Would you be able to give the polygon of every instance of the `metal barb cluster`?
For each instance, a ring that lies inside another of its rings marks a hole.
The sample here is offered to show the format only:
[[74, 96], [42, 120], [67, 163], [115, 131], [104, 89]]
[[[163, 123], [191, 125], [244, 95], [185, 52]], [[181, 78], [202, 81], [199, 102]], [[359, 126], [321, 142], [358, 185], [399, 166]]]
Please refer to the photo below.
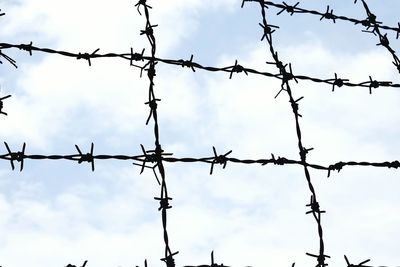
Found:
[[[305, 254], [316, 259], [316, 267], [328, 266], [327, 260], [331, 257], [325, 254], [325, 245], [322, 228], [321, 215], [327, 211], [321, 210], [309, 171], [311, 169], [326, 171], [329, 178], [332, 171], [340, 172], [345, 166], [364, 166], [390, 168], [400, 168], [399, 160], [380, 162], [369, 162], [341, 161], [325, 166], [308, 162], [307, 155], [314, 148], [306, 148], [303, 144], [300, 122], [299, 103], [304, 97], [294, 97], [291, 87], [290, 82], [307, 81], [329, 85], [334, 93], [335, 88], [348, 87], [357, 87], [368, 88], [370, 95], [372, 90], [382, 87], [398, 88], [400, 85], [389, 81], [378, 81], [369, 76], [369, 80], [362, 82], [352, 82], [348, 79], [340, 78], [336, 72], [333, 78], [319, 78], [295, 74], [290, 63], [284, 63], [280, 58], [274, 46], [272, 34], [280, 28], [267, 22], [266, 10], [270, 7], [278, 8], [277, 16], [285, 12], [292, 16], [298, 13], [319, 16], [319, 20], [331, 20], [334, 24], [338, 20], [346, 21], [366, 28], [362, 31], [371, 33], [379, 37], [379, 43], [376, 45], [385, 47], [393, 56], [393, 63], [400, 73], [400, 61], [391, 47], [387, 33], [381, 33], [382, 29], [396, 32], [396, 40], [400, 33], [400, 23], [395, 27], [386, 26], [372, 13], [364, 0], [361, 0], [368, 17], [361, 20], [335, 14], [332, 8], [328, 5], [325, 11], [318, 11], [301, 8], [299, 2], [293, 5], [260, 0], [242, 0], [241, 7], [247, 2], [256, 2], [260, 4], [262, 20], [259, 25], [262, 29], [261, 41], [265, 41], [273, 61], [265, 63], [274, 65], [277, 69], [276, 73], [261, 71], [238, 64], [238, 59], [232, 66], [220, 67], [204, 66], [194, 61], [193, 53], [189, 59], [173, 59], [157, 58], [156, 53], [156, 40], [153, 29], [159, 25], [151, 23], [149, 11], [152, 7], [148, 5], [146, 0], [139, 0], [134, 6], [140, 15], [145, 15], [145, 27], [139, 34], [147, 37], [151, 49], [150, 55], [145, 55], [144, 47], [140, 52], [135, 52], [131, 47], [128, 53], [111, 53], [99, 54], [99, 48], [90, 53], [86, 52], [75, 53], [34, 46], [32, 41], [27, 44], [20, 44], [0, 43], [0, 56], [17, 69], [16, 61], [2, 52], [8, 49], [17, 49], [28, 52], [32, 57], [33, 51], [59, 55], [76, 59], [83, 59], [87, 61], [90, 68], [93, 59], [102, 58], [118, 58], [129, 61], [130, 65], [140, 70], [140, 78], [145, 71], [149, 82], [148, 98], [144, 105], [149, 105], [149, 114], [145, 123], [147, 126], [152, 120], [154, 132], [154, 149], [147, 150], [141, 143], [141, 151], [136, 155], [95, 155], [93, 142], [88, 153], [83, 153], [79, 146], [74, 145], [78, 153], [66, 155], [29, 155], [25, 153], [26, 144], [24, 142], [21, 151], [12, 151], [5, 141], [6, 154], [0, 155], [0, 160], [9, 161], [13, 171], [16, 163], [20, 164], [19, 170], [23, 171], [25, 160], [64, 160], [73, 161], [79, 164], [86, 162], [91, 165], [91, 170], [95, 172], [95, 160], [127, 160], [140, 167], [140, 175], [146, 168], [152, 170], [160, 188], [160, 195], [153, 198], [159, 202], [158, 212], [160, 210], [163, 231], [164, 255], [161, 259], [168, 267], [175, 267], [175, 256], [179, 253], [171, 251], [167, 226], [167, 211], [173, 207], [169, 202], [173, 200], [168, 193], [164, 163], [200, 163], [209, 164], [211, 176], [216, 164], [222, 165], [224, 170], [228, 162], [238, 164], [258, 164], [262, 166], [271, 165], [279, 166], [298, 165], [302, 167], [310, 193], [310, 201], [305, 206], [309, 209], [304, 213], [312, 215], [317, 227], [319, 246], [318, 253], [307, 253]], [[229, 73], [229, 79], [232, 79], [234, 73], [260, 75], [270, 78], [278, 79], [281, 83], [279, 90], [275, 97], [279, 96], [281, 92], [286, 92], [293, 113], [298, 144], [299, 159], [290, 159], [272, 154], [270, 158], [258, 159], [242, 159], [231, 157], [232, 149], [223, 154], [217, 154], [217, 149], [213, 146], [213, 152], [211, 156], [194, 158], [190, 157], [178, 158], [164, 151], [160, 141], [157, 104], [162, 100], [156, 97], [154, 88], [155, 84], [156, 66], [159, 63], [189, 68], [194, 72], [198, 70]], [[186, 266], [190, 267], [222, 267], [227, 265], [214, 263], [214, 251], [211, 251], [211, 265]], [[349, 262], [348, 258], [344, 255], [347, 267], [371, 267], [364, 264], [371, 260], [366, 260], [356, 265]], [[0, 114], [7, 115], [3, 110], [3, 101], [12, 95], [8, 95], [0, 98]], [[69, 263], [66, 267], [77, 267]], [[85, 267], [88, 261], [85, 261], [81, 267]], [[143, 265], [147, 267], [147, 259]], [[6, 13], [0, 13], [1, 17]]]

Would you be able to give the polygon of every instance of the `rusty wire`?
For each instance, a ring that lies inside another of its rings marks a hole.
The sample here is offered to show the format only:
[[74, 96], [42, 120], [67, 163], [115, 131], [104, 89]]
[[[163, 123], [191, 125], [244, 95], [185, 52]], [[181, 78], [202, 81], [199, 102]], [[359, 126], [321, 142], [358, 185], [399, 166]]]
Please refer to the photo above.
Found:
[[[146, 126], [153, 120], [155, 149], [146, 150], [141, 144], [141, 153], [134, 155], [120, 155], [94, 154], [94, 146], [92, 142], [88, 153], [83, 153], [79, 146], [75, 145], [77, 153], [64, 155], [48, 155], [26, 154], [26, 142], [20, 151], [11, 150], [7, 142], [4, 142], [6, 154], [0, 155], [0, 160], [9, 161], [12, 169], [16, 168], [15, 164], [19, 163], [19, 170], [23, 171], [25, 160], [64, 160], [76, 162], [80, 164], [86, 162], [90, 164], [91, 170], [95, 172], [95, 161], [102, 160], [125, 160], [141, 167], [140, 174], [147, 168], [152, 170], [161, 190], [160, 195], [153, 198], [161, 204], [158, 209], [161, 213], [164, 245], [164, 256], [160, 259], [169, 267], [175, 267], [175, 255], [179, 253], [171, 251], [167, 226], [167, 210], [172, 207], [169, 203], [172, 199], [168, 194], [164, 163], [204, 163], [210, 165], [210, 175], [214, 172], [215, 165], [221, 165], [224, 169], [228, 164], [259, 164], [263, 166], [272, 164], [280, 166], [291, 165], [302, 165], [310, 194], [310, 200], [305, 206], [309, 209], [304, 213], [312, 215], [316, 223], [318, 232], [319, 248], [317, 253], [307, 253], [305, 254], [316, 259], [316, 267], [323, 267], [328, 265], [327, 260], [331, 257], [326, 255], [321, 218], [326, 211], [321, 209], [312, 181], [309, 169], [326, 171], [329, 178], [332, 171], [340, 171], [347, 166], [364, 166], [390, 168], [400, 168], [400, 164], [398, 160], [380, 162], [352, 161], [341, 161], [327, 165], [314, 164], [307, 161], [307, 154], [314, 148], [306, 148], [303, 143], [300, 121], [299, 103], [304, 97], [295, 98], [289, 82], [303, 80], [330, 85], [333, 92], [337, 86], [357, 87], [368, 88], [370, 94], [374, 88], [389, 87], [396, 88], [400, 85], [391, 81], [378, 81], [369, 76], [369, 80], [356, 83], [344, 78], [339, 78], [335, 72], [333, 78], [323, 79], [302, 75], [294, 74], [290, 63], [284, 63], [279, 57], [274, 45], [272, 35], [280, 26], [268, 24], [266, 12], [267, 7], [274, 7], [280, 9], [277, 15], [281, 14], [285, 11], [291, 15], [300, 13], [320, 16], [320, 20], [342, 20], [366, 27], [366, 31], [378, 36], [380, 41], [377, 45], [385, 47], [393, 56], [393, 63], [400, 73], [400, 61], [395, 52], [389, 45], [389, 41], [386, 33], [382, 33], [381, 30], [396, 31], [396, 40], [400, 33], [400, 23], [395, 27], [386, 26], [377, 20], [375, 15], [371, 12], [365, 0], [361, 0], [367, 15], [366, 19], [361, 20], [334, 14], [332, 9], [328, 6], [325, 12], [299, 8], [300, 1], [294, 5], [283, 4], [260, 0], [242, 0], [242, 8], [246, 2], [256, 2], [260, 4], [262, 21], [259, 25], [263, 30], [261, 40], [266, 42], [274, 62], [265, 62], [276, 66], [278, 73], [272, 73], [241, 66], [236, 59], [234, 64], [226, 67], [216, 67], [204, 66], [194, 61], [192, 54], [189, 60], [179, 59], [163, 59], [156, 56], [156, 40], [153, 29], [159, 25], [151, 23], [149, 10], [153, 8], [145, 0], [140, 0], [134, 5], [141, 16], [143, 11], [146, 19], [145, 28], [140, 31], [140, 35], [144, 35], [148, 40], [151, 52], [147, 57], [144, 53], [145, 49], [140, 52], [135, 52], [131, 48], [129, 53], [99, 53], [100, 47], [90, 52], [70, 52], [34, 46], [32, 42], [25, 44], [0, 43], [0, 56], [17, 69], [17, 62], [3, 52], [8, 49], [17, 49], [27, 51], [31, 57], [34, 51], [39, 52], [86, 60], [91, 67], [93, 59], [104, 58], [120, 58], [129, 61], [131, 66], [140, 69], [140, 74], [146, 73], [149, 81], [148, 98], [145, 104], [149, 106], [149, 114], [146, 121]], [[277, 96], [282, 92], [286, 92], [293, 112], [300, 160], [290, 159], [272, 154], [270, 158], [258, 159], [242, 159], [229, 156], [233, 150], [219, 154], [216, 148], [212, 147], [213, 155], [205, 157], [173, 157], [173, 153], [166, 153], [162, 148], [160, 140], [158, 117], [157, 109], [160, 99], [156, 97], [154, 87], [154, 79], [156, 75], [156, 65], [160, 63], [190, 68], [194, 73], [198, 69], [213, 72], [224, 72], [229, 74], [228, 78], [232, 79], [234, 74], [239, 73], [260, 75], [280, 80], [281, 86]], [[357, 264], [351, 264], [348, 258], [343, 256], [348, 267], [373, 267], [365, 265], [371, 260], [365, 260]], [[204, 264], [195, 267], [213, 267], [226, 266], [214, 263], [214, 252], [211, 251], [211, 265]], [[12, 95], [0, 97], [0, 114], [7, 115], [3, 110], [3, 101]], [[77, 267], [69, 263], [66, 267]], [[81, 267], [86, 267], [86, 260]], [[147, 267], [147, 259], [143, 265]], [[0, 17], [6, 14], [0, 12]]]

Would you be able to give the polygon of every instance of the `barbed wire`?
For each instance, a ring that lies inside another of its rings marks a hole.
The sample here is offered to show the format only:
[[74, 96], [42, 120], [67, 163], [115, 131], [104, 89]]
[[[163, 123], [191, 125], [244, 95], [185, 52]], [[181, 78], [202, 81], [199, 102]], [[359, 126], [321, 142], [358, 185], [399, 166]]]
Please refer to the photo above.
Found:
[[[362, 31], [370, 33], [379, 36], [379, 41], [378, 46], [383, 46], [389, 51], [393, 58], [393, 63], [399, 73], [400, 73], [400, 61], [395, 52], [391, 47], [388, 40], [387, 34], [382, 34], [380, 29], [395, 31], [396, 33], [396, 39], [398, 39], [400, 34], [400, 21], [397, 27], [393, 27], [382, 25], [382, 22], [377, 21], [376, 15], [371, 12], [368, 6], [364, 0], [361, 0], [367, 14], [367, 18], [362, 20], [334, 14], [332, 9], [328, 5], [325, 12], [301, 8], [299, 6], [300, 2], [298, 2], [294, 5], [289, 5], [283, 1], [281, 5], [270, 1], [256, 0], [243, 0], [242, 3], [242, 8], [245, 2], [257, 2], [267, 8], [270, 6], [281, 10], [276, 14], [279, 15], [285, 11], [291, 15], [298, 13], [308, 14], [320, 16], [320, 20], [326, 19], [327, 20], [332, 20], [334, 24], [338, 20], [351, 22], [355, 24], [360, 24], [367, 29]], [[270, 26], [277, 27], [273, 25], [267, 25]], [[372, 27], [372, 31], [368, 30]], [[356, 0], [353, 2], [355, 3], [358, 1]]]
[[[395, 52], [391, 47], [390, 44], [387, 34], [382, 34], [379, 27], [377, 26], [382, 23], [378, 21], [376, 15], [371, 12], [368, 6], [364, 0], [361, 0], [362, 3], [367, 14], [367, 19], [368, 23], [367, 30], [364, 32], [368, 32], [378, 36], [379, 38], [379, 42], [376, 46], [382, 46], [386, 48], [392, 56], [392, 57], [394, 61], [392, 62], [400, 74], [400, 61]], [[369, 28], [373, 28], [372, 31], [369, 31]], [[398, 32], [396, 37], [398, 38], [399, 34], [399, 32]], [[356, 0], [355, 3], [357, 2]]]
[[[299, 113], [299, 107], [298, 102], [304, 97], [301, 97], [295, 100], [290, 86], [289, 81], [294, 80], [296, 81], [292, 73], [291, 63], [286, 64], [281, 61], [273, 45], [272, 36], [272, 31], [267, 32], [264, 30], [264, 38], [268, 44], [269, 51], [274, 60], [271, 64], [275, 65], [278, 69], [283, 78], [281, 85], [281, 89], [278, 94], [283, 91], [286, 91], [294, 115], [296, 131], [297, 136], [299, 153], [301, 161], [303, 164], [307, 163], [306, 159], [307, 153], [314, 148], [305, 148], [303, 144], [301, 129], [299, 119], [301, 116]], [[319, 246], [319, 254], [306, 253], [306, 255], [317, 258], [317, 267], [322, 267], [327, 266], [326, 259], [331, 257], [325, 254], [323, 235], [323, 231], [321, 221], [321, 214], [326, 212], [321, 210], [317, 198], [316, 192], [312, 183], [310, 174], [307, 166], [304, 165], [304, 172], [310, 192], [311, 192], [310, 203], [305, 206], [310, 207], [310, 211], [306, 212], [306, 214], [312, 214], [318, 226]], [[268, 25], [266, 17], [265, 6], [260, 2], [262, 19], [262, 25], [265, 29]], [[289, 71], [287, 70], [287, 66], [289, 66]]]
[[[339, 172], [346, 166], [364, 166], [400, 169], [400, 164], [399, 160], [379, 162], [355, 161], [341, 161], [327, 165], [308, 163], [307, 154], [314, 148], [306, 148], [303, 144], [300, 122], [299, 103], [304, 97], [295, 98], [289, 82], [302, 80], [331, 85], [334, 92], [335, 87], [357, 87], [368, 88], [371, 95], [373, 89], [384, 87], [398, 88], [400, 85], [391, 81], [378, 81], [369, 76], [369, 80], [362, 82], [356, 83], [344, 78], [339, 78], [335, 72], [333, 78], [324, 79], [294, 74], [291, 63], [285, 64], [280, 58], [274, 46], [272, 35], [280, 26], [268, 24], [266, 12], [267, 7], [274, 7], [280, 9], [277, 15], [281, 14], [285, 11], [291, 15], [298, 13], [302, 13], [320, 16], [320, 20], [343, 20], [366, 27], [366, 31], [378, 36], [380, 41], [377, 45], [385, 47], [391, 54], [393, 58], [393, 63], [400, 73], [400, 62], [394, 50], [390, 47], [387, 34], [382, 34], [381, 30], [395, 31], [397, 40], [400, 33], [400, 23], [395, 27], [386, 26], [379, 22], [366, 4], [365, 0], [361, 0], [367, 15], [366, 19], [361, 20], [334, 14], [328, 5], [325, 12], [305, 9], [299, 7], [300, 1], [291, 6], [284, 2], [280, 4], [268, 1], [256, 0], [242, 0], [242, 8], [245, 2], [256, 2], [260, 4], [262, 20], [259, 24], [263, 30], [261, 40], [267, 42], [269, 51], [274, 61], [265, 63], [274, 65], [278, 69], [278, 73], [272, 73], [249, 68], [240, 65], [236, 59], [234, 64], [226, 67], [216, 67], [204, 66], [194, 61], [192, 54], [189, 60], [179, 59], [165, 59], [156, 57], [156, 40], [153, 29], [159, 25], [151, 23], [149, 11], [152, 7], [148, 5], [146, 0], [139, 0], [135, 5], [139, 14], [145, 13], [145, 29], [140, 31], [140, 35], [146, 36], [152, 51], [149, 56], [144, 55], [145, 49], [140, 52], [134, 52], [132, 47], [129, 53], [99, 53], [100, 47], [90, 52], [81, 52], [77, 53], [33, 46], [32, 40], [29, 44], [22, 44], [0, 43], [0, 57], [16, 68], [18, 67], [15, 60], [2, 51], [13, 48], [27, 51], [31, 57], [34, 51], [86, 60], [91, 67], [93, 59], [104, 58], [119, 58], [130, 61], [130, 66], [140, 69], [140, 77], [145, 71], [149, 80], [148, 101], [144, 103], [149, 106], [149, 114], [146, 121], [146, 125], [153, 122], [155, 148], [148, 150], [141, 145], [141, 153], [136, 155], [120, 155], [94, 154], [94, 142], [90, 147], [89, 152], [84, 153], [79, 146], [75, 145], [77, 153], [64, 155], [52, 155], [26, 154], [26, 142], [20, 151], [11, 150], [7, 142], [4, 143], [7, 153], [0, 156], [0, 160], [10, 161], [12, 171], [16, 169], [16, 164], [19, 164], [19, 170], [23, 171], [25, 160], [64, 160], [90, 164], [91, 170], [95, 172], [95, 160], [119, 160], [132, 161], [132, 164], [140, 166], [140, 174], [146, 169], [151, 169], [160, 187], [160, 195], [153, 198], [161, 204], [158, 209], [161, 213], [164, 245], [164, 256], [160, 259], [169, 267], [175, 267], [175, 256], [179, 253], [171, 251], [167, 226], [167, 210], [173, 207], [170, 204], [171, 198], [168, 193], [164, 163], [205, 163], [210, 165], [210, 175], [212, 175], [216, 165], [221, 165], [224, 170], [228, 163], [270, 165], [298, 165], [302, 166], [310, 193], [310, 201], [305, 205], [309, 210], [305, 212], [312, 215], [317, 225], [319, 245], [318, 253], [305, 253], [311, 257], [316, 258], [316, 267], [323, 267], [328, 265], [327, 260], [331, 256], [326, 255], [321, 216], [327, 211], [321, 210], [312, 181], [309, 169], [327, 171], [328, 178], [333, 170]], [[172, 153], [165, 152], [161, 146], [159, 128], [157, 106], [160, 99], [156, 97], [154, 89], [154, 78], [156, 74], [156, 65], [160, 63], [190, 68], [194, 73], [197, 69], [213, 72], [222, 72], [229, 73], [229, 80], [236, 73], [252, 74], [259, 75], [280, 80], [281, 84], [276, 97], [283, 91], [287, 93], [294, 117], [300, 160], [289, 159], [284, 157], [276, 157], [272, 153], [270, 158], [260, 159], [241, 159], [229, 156], [233, 150], [221, 154], [212, 146], [212, 156], [204, 157], [173, 157]], [[357, 264], [351, 264], [348, 258], [343, 256], [348, 267], [373, 267], [365, 265], [371, 260], [365, 260]], [[211, 251], [211, 265], [186, 266], [190, 267], [221, 267], [226, 265], [214, 263], [214, 252]], [[0, 97], [0, 114], [7, 115], [3, 110], [3, 101], [12, 95]], [[69, 263], [66, 267], [77, 267]], [[81, 267], [85, 267], [88, 261], [85, 261]], [[147, 267], [147, 259], [143, 265]], [[0, 13], [1, 17], [6, 13]]]
[[[157, 210], [161, 211], [164, 245], [165, 243], [164, 257], [160, 260], [164, 261], [167, 267], [175, 267], [175, 261], [174, 256], [180, 252], [172, 252], [169, 242], [169, 235], [167, 229], [167, 210], [173, 207], [168, 202], [173, 199], [168, 194], [165, 171], [162, 157], [166, 155], [172, 155], [166, 152], [165, 154], [160, 143], [158, 118], [157, 107], [157, 102], [162, 100], [155, 97], [154, 86], [154, 78], [156, 75], [156, 67], [157, 61], [155, 60], [156, 50], [156, 40], [153, 29], [158, 25], [153, 25], [150, 21], [149, 9], [152, 9], [146, 2], [146, 0], [139, 0], [135, 5], [139, 14], [142, 15], [140, 11], [141, 7], [145, 14], [146, 22], [145, 29], [141, 31], [140, 35], [146, 35], [147, 38], [151, 47], [151, 57], [149, 60], [141, 69], [147, 71], [148, 81], [149, 79], [148, 102], [145, 103], [149, 105], [150, 111], [146, 124], [146, 126], [153, 117], [154, 127], [155, 149], [153, 150], [145, 151], [142, 145], [142, 152], [146, 155], [145, 160], [156, 163], [155, 168], [156, 166], [161, 177], [161, 191], [159, 197], [154, 197], [154, 199], [159, 201], [160, 206]], [[153, 171], [159, 183], [160, 183], [155, 171]], [[149, 157], [147, 154], [148, 152], [152, 153]], [[142, 166], [146, 166], [144, 162]]]
[[[233, 73], [238, 73], [243, 72], [246, 74], [260, 75], [277, 79], [282, 80], [284, 76], [280, 73], [274, 73], [263, 71], [261, 71], [240, 65], [236, 60], [234, 65], [222, 67], [204, 66], [197, 62], [193, 61], [193, 54], [189, 60], [179, 59], [168, 59], [149, 56], [144, 55], [144, 49], [140, 52], [133, 52], [132, 47], [130, 53], [108, 53], [102, 54], [96, 53], [101, 49], [96, 49], [95, 51], [90, 53], [86, 52], [80, 52], [76, 53], [33, 46], [31, 41], [29, 44], [20, 44], [0, 43], [0, 50], [14, 48], [27, 51], [32, 55], [32, 51], [35, 51], [52, 54], [56, 54], [77, 59], [84, 59], [88, 61], [89, 66], [91, 66], [91, 59], [104, 58], [119, 58], [130, 61], [130, 65], [141, 70], [141, 75], [151, 61], [164, 63], [165, 64], [190, 68], [194, 73], [196, 69], [213, 72], [222, 72], [229, 73], [229, 78], [233, 78]], [[389, 81], [379, 81], [369, 76], [369, 80], [361, 82], [352, 82], [348, 79], [338, 77], [337, 73], [334, 73], [335, 78], [329, 78], [325, 79], [303, 75], [295, 75], [291, 70], [291, 74], [296, 81], [301, 80], [325, 84], [332, 86], [332, 91], [334, 91], [336, 87], [353, 87], [368, 88], [371, 95], [372, 89], [376, 89], [381, 87], [396, 88], [400, 88], [400, 84]], [[16, 62], [11, 58], [0, 52], [0, 56], [5, 55], [13, 66], [17, 67]], [[146, 63], [142, 66], [134, 64], [132, 63], [137, 61]], [[264, 29], [267, 33], [272, 25], [266, 25]]]
[[[307, 9], [299, 7], [300, 2], [298, 2], [294, 5], [289, 5], [283, 1], [281, 4], [270, 1], [258, 0], [242, 0], [242, 8], [245, 2], [257, 2], [263, 5], [267, 8], [270, 7], [274, 7], [281, 10], [276, 14], [279, 15], [285, 11], [291, 15], [296, 14], [302, 14], [315, 15], [320, 17], [320, 20], [326, 19], [331, 20], [336, 24], [336, 20], [340, 20], [344, 21], [351, 22], [357, 25], [361, 25], [365, 27], [377, 27], [386, 30], [390, 30], [396, 32], [396, 39], [398, 39], [400, 32], [400, 23], [396, 26], [398, 27], [386, 26], [381, 23], [376, 24], [378, 25], [373, 24], [369, 19], [358, 19], [335, 14], [333, 13], [333, 9], [330, 9], [329, 4], [325, 12]], [[356, 0], [354, 3], [358, 2]]]
[[[272, 153], [270, 158], [252, 159], [242, 159], [235, 157], [228, 157], [231, 151], [222, 155], [217, 153], [215, 147], [213, 147], [214, 156], [198, 157], [172, 157], [173, 153], [162, 153], [161, 160], [168, 163], [205, 163], [210, 165], [210, 175], [213, 175], [214, 165], [222, 165], [224, 169], [228, 162], [235, 164], [240, 164], [253, 165], [255, 164], [263, 166], [271, 164], [280, 166], [289, 165], [299, 165], [318, 170], [328, 171], [328, 177], [330, 177], [330, 171], [339, 171], [348, 166], [359, 166], [391, 168], [395, 169], [400, 168], [400, 164], [399, 160], [378, 162], [356, 161], [340, 161], [328, 165], [324, 165], [306, 162], [299, 160], [290, 159], [285, 157], [276, 156]], [[63, 160], [76, 162], [80, 164], [84, 162], [90, 163], [92, 172], [95, 170], [95, 160], [112, 160], [133, 161], [132, 164], [142, 167], [140, 173], [143, 173], [144, 169], [149, 168], [154, 169], [157, 164], [157, 156], [154, 150], [147, 150], [141, 144], [142, 154], [132, 155], [122, 155], [94, 154], [94, 144], [91, 142], [90, 152], [84, 153], [78, 145], [74, 145], [78, 153], [73, 154], [59, 155], [25, 154], [26, 143], [23, 144], [21, 151], [15, 151], [11, 150], [7, 142], [4, 143], [7, 153], [0, 155], [0, 160], [10, 161], [12, 170], [15, 170], [15, 162], [21, 163], [20, 170], [23, 171], [23, 164], [25, 160]]]

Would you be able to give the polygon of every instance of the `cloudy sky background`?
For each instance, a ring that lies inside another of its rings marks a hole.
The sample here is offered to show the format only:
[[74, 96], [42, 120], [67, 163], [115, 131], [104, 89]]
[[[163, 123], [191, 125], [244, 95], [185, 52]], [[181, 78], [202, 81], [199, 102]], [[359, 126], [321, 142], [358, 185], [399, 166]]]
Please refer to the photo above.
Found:
[[[106, 267], [142, 265], [145, 258], [151, 266], [162, 266], [163, 248], [161, 220], [156, 200], [160, 189], [150, 170], [139, 176], [140, 168], [128, 162], [97, 161], [94, 174], [88, 164], [79, 165], [64, 161], [26, 161], [23, 173], [12, 171], [8, 162], [2, 161], [0, 167], [0, 264], [7, 267], [80, 265], [88, 259], [88, 266]], [[180, 251], [176, 258], [177, 266], [209, 264], [211, 250], [215, 251], [216, 262], [234, 266], [291, 266], [314, 266], [317, 262], [304, 252], [318, 253], [318, 236], [314, 218], [305, 215], [310, 195], [301, 166], [253, 166], [229, 164], [224, 170], [218, 165], [209, 176], [209, 164], [166, 164], [166, 176], [173, 207], [167, 214], [171, 249]], [[148, 81], [146, 77], [140, 79], [138, 70], [129, 66], [129, 62], [115, 59], [94, 59], [90, 68], [86, 61], [36, 53], [31, 58], [25, 51], [11, 50], [6, 53], [18, 61], [18, 70], [7, 64], [0, 65], [1, 95], [13, 94], [4, 104], [8, 116], [1, 116], [1, 136], [15, 151], [27, 142], [26, 154], [73, 154], [77, 143], [85, 152], [95, 142], [95, 154], [141, 154], [140, 144], [153, 149], [154, 139], [152, 126], [146, 126]], [[178, 157], [195, 157], [212, 156], [212, 145], [221, 154], [233, 149], [232, 156], [239, 158], [269, 158], [271, 153], [288, 158], [298, 159], [294, 120], [287, 95], [273, 99], [280, 87], [278, 80], [239, 73], [230, 80], [228, 73], [210, 73], [158, 63], [155, 81], [155, 95], [163, 100], [159, 103], [160, 136], [164, 149]], [[310, 170], [322, 209], [327, 211], [322, 220], [329, 266], [345, 266], [344, 253], [355, 264], [370, 258], [372, 265], [400, 265], [398, 246], [400, 217], [398, 212], [400, 203], [398, 170], [357, 167], [346, 168], [327, 179], [327, 172]], [[330, 86], [301, 81], [292, 85], [295, 98], [305, 96], [300, 102], [301, 124], [305, 146], [316, 148], [307, 156], [310, 162], [327, 165], [341, 160], [390, 161], [400, 158], [399, 124], [400, 96], [397, 89], [378, 88], [370, 95], [367, 89], [341, 87], [332, 92]], [[37, 46], [77, 52], [119, 52], [149, 50], [146, 38], [139, 35], [145, 24], [145, 18], [137, 13], [134, 1], [94, 1], [0, 0], [0, 7], [7, 15], [0, 18], [0, 41], [12, 43], [32, 43]], [[275, 68], [264, 63], [271, 60], [266, 44], [261, 42], [260, 7], [250, 2], [241, 10], [239, 0], [172, 0], [168, 1], [151, 1], [151, 21], [156, 25], [157, 55], [164, 58], [189, 59], [192, 53], [196, 62], [211, 66], [230, 66], [237, 59], [240, 65], [276, 73]], [[318, 17], [299, 14], [275, 16], [278, 10], [270, 8], [267, 12], [269, 22], [281, 27], [274, 35], [275, 48], [284, 62], [291, 62], [295, 73], [324, 78], [333, 78], [333, 73], [356, 82], [367, 81], [369, 75], [378, 80], [400, 82], [389, 53], [377, 45], [378, 37], [361, 32], [362, 28], [345, 22], [319, 21]], [[323, 11], [329, 3], [335, 13], [363, 19], [366, 14], [360, 3], [354, 5], [352, 0], [337, 2], [303, 0], [301, 6]], [[370, 9], [387, 25], [397, 25], [400, 5], [397, 1], [370, 0]], [[399, 48], [394, 32], [388, 34], [394, 49]]]

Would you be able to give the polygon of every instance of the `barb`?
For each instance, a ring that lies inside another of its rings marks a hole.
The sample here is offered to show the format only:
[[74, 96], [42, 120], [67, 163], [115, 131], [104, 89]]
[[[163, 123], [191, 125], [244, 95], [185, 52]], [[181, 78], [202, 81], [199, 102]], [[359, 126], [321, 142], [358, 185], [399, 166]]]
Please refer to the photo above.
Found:
[[[80, 59], [84, 59], [88, 61], [89, 66], [91, 66], [91, 61], [90, 59], [95, 57], [97, 52], [101, 49], [99, 48], [97, 49], [93, 52], [91, 54], [87, 53], [78, 53], [77, 57], [75, 57], [79, 60]], [[30, 52], [31, 54], [31, 50], [29, 50]]]
[[[144, 159], [142, 164], [132, 163], [135, 165], [141, 166], [141, 169], [140, 174], [142, 174], [145, 168], [151, 168], [159, 185], [161, 185], [161, 184], [157, 175], [156, 171], [155, 170], [157, 166], [158, 168], [158, 164], [160, 161], [161, 163], [164, 158], [163, 156], [171, 156], [174, 154], [170, 153], [164, 153], [164, 151], [160, 151], [162, 152], [158, 154], [156, 150], [147, 150], [147, 152], [142, 144], [140, 145], [142, 150]], [[146, 165], [147, 162], [154, 163], [156, 163], [152, 166], [151, 167]], [[147, 153], [151, 153], [152, 154], [147, 154]]]
[[4, 143], [7, 150], [8, 154], [4, 155], [2, 158], [7, 160], [11, 162], [10, 163], [13, 171], [15, 168], [14, 161], [20, 162], [20, 171], [22, 171], [24, 166], [24, 158], [26, 145], [24, 142], [22, 149], [22, 151], [14, 152], [11, 151], [7, 143], [5, 141]]
[[[85, 267], [88, 261], [86, 260], [85, 260], [81, 267]], [[76, 265], [70, 264], [69, 264], [65, 267], [76, 267]]]
[[211, 264], [209, 265], [205, 264], [196, 266], [192, 266], [188, 265], [189, 266], [183, 266], [186, 267], [231, 267], [223, 264], [218, 264], [214, 262], [214, 251], [212, 251], [211, 254]]
[[363, 265], [366, 263], [370, 261], [370, 259], [366, 260], [363, 261], [358, 264], [354, 265], [356, 264], [351, 264], [348, 259], [346, 255], [344, 255], [344, 257], [348, 267], [373, 267], [371, 266]]
[[1, 97], [0, 100], [0, 114], [7, 115], [5, 116], [9, 115], [7, 113], [3, 111], [3, 106], [4, 108], [3, 104], [3, 100], [7, 99], [8, 98], [12, 96], [10, 95], [6, 95], [8, 96]]
[[213, 149], [214, 157], [211, 163], [210, 175], [212, 175], [214, 166], [215, 164], [219, 164], [223, 165], [223, 169], [225, 169], [228, 159], [225, 157], [228, 156], [231, 152], [232, 154], [232, 150], [222, 155], [218, 155], [214, 146], [213, 145]]
[[93, 172], [95, 170], [94, 161], [93, 152], [94, 148], [94, 144], [92, 142], [91, 145], [90, 152], [85, 154], [83, 154], [78, 146], [76, 144], [75, 146], [79, 154], [78, 163], [81, 164], [82, 162], [86, 162], [91, 163], [91, 168]]
[[234, 66], [230, 67], [231, 68], [230, 73], [229, 79], [231, 79], [234, 72], [238, 73], [243, 72], [247, 75], [248, 75], [248, 74], [245, 68], [242, 66], [238, 64], [237, 65], [237, 60], [235, 60], [235, 62]]
[[[275, 30], [276, 29], [279, 29], [279, 26], [277, 26], [269, 24], [263, 24], [259, 23], [259, 24], [263, 29], [263, 34], [261, 40], [262, 41], [266, 38], [267, 38], [268, 33], [269, 34], [271, 34], [275, 32]], [[276, 28], [274, 29], [272, 28]]]
[[192, 71], [195, 72], [195, 69], [193, 63], [193, 54], [192, 54], [189, 60], [179, 60], [181, 63], [182, 67], [186, 67], [191, 68]]
[[386, 86], [391, 85], [392, 82], [388, 81], [381, 81], [373, 80], [371, 76], [369, 76], [369, 81], [365, 82], [363, 82], [363, 84], [368, 85], [369, 89], [369, 93], [372, 94], [372, 88], [374, 88], [375, 89], [380, 87], [381, 86]]

